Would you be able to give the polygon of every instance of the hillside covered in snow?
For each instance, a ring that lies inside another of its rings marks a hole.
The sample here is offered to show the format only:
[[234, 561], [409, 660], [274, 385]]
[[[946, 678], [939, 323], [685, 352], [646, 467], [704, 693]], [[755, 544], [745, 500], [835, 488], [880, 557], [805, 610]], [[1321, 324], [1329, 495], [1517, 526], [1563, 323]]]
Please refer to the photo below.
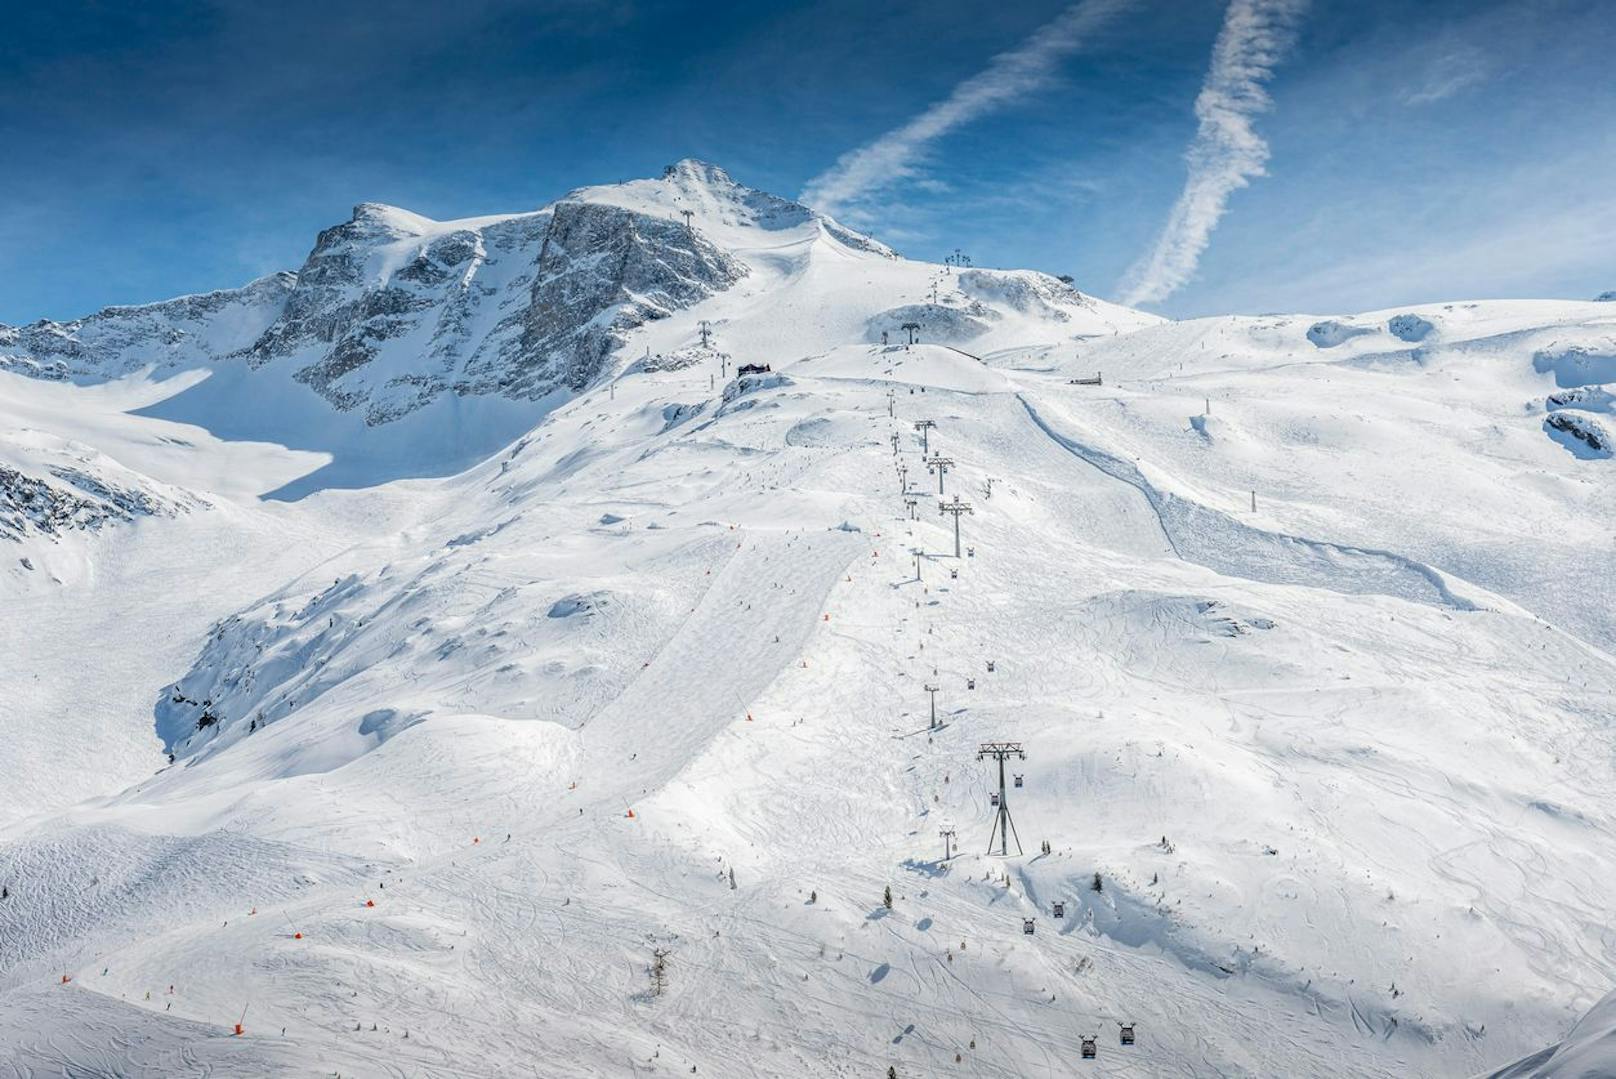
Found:
[[[1126, 1075], [1605, 1075], [1616, 959], [1607, 893], [1616, 876], [1612, 533], [1616, 310], [1594, 301], [1487, 301], [1369, 312], [1168, 321], [1102, 301], [1042, 273], [928, 265], [694, 160], [655, 179], [580, 189], [534, 212], [443, 222], [371, 203], [320, 235], [303, 267], [232, 290], [0, 330], [0, 683], [9, 701], [0, 775], [0, 1073], [20, 1074], [1007, 1076]], [[1008, 744], [1006, 857], [991, 843], [1001, 789], [987, 743]]]

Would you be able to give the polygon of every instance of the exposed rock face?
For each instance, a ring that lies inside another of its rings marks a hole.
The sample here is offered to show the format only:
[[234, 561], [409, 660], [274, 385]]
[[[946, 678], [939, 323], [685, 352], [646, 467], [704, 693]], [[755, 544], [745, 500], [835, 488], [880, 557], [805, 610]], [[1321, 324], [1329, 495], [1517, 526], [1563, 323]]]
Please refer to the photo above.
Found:
[[1070, 285], [1046, 274], [1030, 271], [1002, 271], [968, 270], [958, 274], [958, 286], [961, 292], [974, 299], [1002, 303], [1019, 312], [1058, 321], [1070, 321], [1070, 309], [1091, 306], [1090, 301]]
[[1616, 412], [1616, 395], [1604, 386], [1590, 385], [1560, 391], [1547, 395], [1546, 406], [1549, 411], [1556, 411], [1564, 409], [1574, 409], [1592, 412]]
[[159, 499], [141, 490], [120, 488], [85, 471], [64, 467], [51, 468], [52, 480], [41, 479], [0, 464], [0, 539], [19, 541], [31, 533], [54, 538], [73, 530], [96, 531], [108, 524], [131, 521], [137, 516], [170, 515], [185, 507]]
[[728, 353], [705, 347], [694, 346], [675, 350], [665, 354], [648, 355], [636, 360], [626, 369], [630, 372], [664, 372], [682, 370], [704, 363], [732, 361], [733, 357]]
[[1602, 426], [1590, 417], [1567, 411], [1557, 411], [1549, 414], [1544, 421], [1544, 428], [1548, 434], [1577, 457], [1584, 458], [1610, 458], [1613, 454], [1611, 439]]
[[865, 338], [872, 343], [882, 340], [882, 334], [890, 343], [900, 343], [907, 340], [906, 324], [918, 324], [917, 339], [924, 343], [964, 343], [987, 332], [990, 328], [989, 322], [1000, 317], [997, 312], [974, 299], [962, 308], [934, 303], [909, 304], [891, 308], [867, 320]]
[[1374, 333], [1373, 328], [1351, 325], [1335, 320], [1323, 320], [1310, 326], [1306, 334], [1308, 340], [1317, 347], [1322, 349], [1336, 347], [1352, 338]]
[[[707, 162], [687, 159], [666, 167], [661, 179], [670, 191], [676, 191], [682, 204], [700, 206], [726, 224], [747, 226], [772, 231], [793, 228], [816, 221], [826, 234], [845, 247], [890, 258], [898, 257], [890, 247], [851, 229], [797, 202], [736, 183], [723, 168]], [[601, 189], [584, 189], [585, 195]]]
[[72, 528], [96, 528], [106, 517], [103, 507], [56, 485], [25, 475], [13, 469], [0, 465], [0, 536], [17, 541], [31, 531], [53, 536]]
[[1388, 331], [1395, 337], [1406, 342], [1417, 343], [1426, 339], [1434, 332], [1435, 328], [1431, 322], [1414, 314], [1405, 313], [1394, 316], [1388, 320]]
[[431, 223], [388, 207], [360, 206], [349, 223], [324, 231], [301, 272], [284, 314], [250, 349], [255, 366], [288, 357], [299, 364], [294, 375], [342, 410], [364, 408], [368, 424], [386, 423], [424, 405], [444, 392], [536, 399], [558, 390], [582, 391], [597, 377], [627, 330], [707, 298], [745, 276], [745, 267], [682, 222], [597, 203], [564, 201], [545, 211], [432, 234]]
[[1616, 381], [1616, 339], [1606, 338], [1568, 344], [1556, 344], [1533, 354], [1533, 367], [1536, 372], [1551, 374], [1559, 388], [1570, 388]]
[[521, 340], [522, 362], [515, 386], [517, 394], [536, 395], [558, 385], [581, 390], [598, 374], [606, 358], [622, 343], [624, 331], [698, 302], [742, 279], [746, 268], [683, 224], [609, 206], [564, 202], [557, 206], [544, 245]]
[[[349, 221], [322, 231], [299, 273], [280, 273], [242, 288], [133, 308], [117, 307], [74, 322], [0, 328], [0, 369], [45, 379], [117, 378], [149, 365], [163, 371], [237, 361], [259, 370], [278, 364], [341, 411], [360, 410], [372, 426], [400, 418], [446, 393], [532, 399], [588, 387], [632, 328], [704, 300], [746, 276], [747, 267], [653, 198], [640, 207], [619, 205], [610, 188], [598, 187], [531, 213], [440, 223], [393, 207], [362, 203]], [[811, 219], [811, 210], [740, 186], [714, 166], [682, 161], [656, 182], [706, 212], [764, 225]], [[842, 243], [863, 239], [825, 220]]]
[[0, 326], [0, 369], [46, 379], [95, 379], [120, 377], [150, 366], [160, 373], [207, 364], [246, 347], [278, 317], [298, 278], [292, 273], [276, 273], [238, 289], [218, 291], [139, 306], [113, 306], [85, 318], [64, 322], [43, 320], [20, 327]]
[[468, 386], [463, 376], [466, 365], [484, 351], [502, 355], [517, 335], [521, 312], [509, 310], [520, 303], [550, 217], [547, 211], [493, 220], [473, 228], [448, 228], [393, 208], [368, 203], [355, 208], [353, 220], [322, 232], [304, 265], [282, 315], [249, 349], [249, 362], [256, 367], [280, 361], [296, 364], [293, 375], [343, 411], [363, 408], [368, 424], [384, 423], [413, 411], [445, 392], [501, 392], [501, 385]]

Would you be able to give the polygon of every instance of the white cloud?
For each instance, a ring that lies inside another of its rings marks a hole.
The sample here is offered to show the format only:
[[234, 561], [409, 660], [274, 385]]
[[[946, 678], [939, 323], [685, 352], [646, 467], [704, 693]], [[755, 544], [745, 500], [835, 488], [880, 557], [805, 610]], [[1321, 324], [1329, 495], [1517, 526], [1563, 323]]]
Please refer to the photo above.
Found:
[[1107, 19], [1131, 4], [1133, 0], [1082, 0], [1033, 33], [1019, 47], [995, 56], [983, 71], [959, 84], [947, 98], [934, 104], [907, 123], [844, 155], [831, 167], [809, 182], [800, 197], [802, 202], [828, 213], [841, 213], [876, 192], [915, 175], [921, 153], [927, 145], [951, 131], [1048, 83], [1058, 60], [1082, 47], [1088, 36]]
[[1152, 250], [1130, 268], [1122, 284], [1123, 303], [1135, 304], [1159, 302], [1190, 281], [1233, 192], [1264, 173], [1269, 153], [1267, 143], [1254, 129], [1254, 119], [1272, 105], [1265, 86], [1294, 39], [1294, 26], [1306, 6], [1306, 0], [1232, 0], [1213, 50], [1212, 64], [1194, 107], [1200, 127], [1186, 154], [1189, 178]]

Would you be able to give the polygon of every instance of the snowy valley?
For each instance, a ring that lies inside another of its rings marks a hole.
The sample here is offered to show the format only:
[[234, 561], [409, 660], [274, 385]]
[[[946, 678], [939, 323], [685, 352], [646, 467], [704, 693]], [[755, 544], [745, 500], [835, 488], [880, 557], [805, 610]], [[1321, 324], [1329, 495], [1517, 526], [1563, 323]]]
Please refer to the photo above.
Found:
[[[1462, 302], [1366, 313], [1161, 320], [1042, 274], [915, 262], [823, 215], [687, 159], [657, 178], [580, 189], [537, 211], [443, 223], [371, 203], [320, 235], [303, 267], [232, 290], [0, 330], [0, 682], [8, 701], [0, 759], [0, 1074], [674, 1076], [1572, 1076], [1616, 1074], [1610, 882], [1616, 879], [1616, 568], [1609, 508], [1616, 490], [1616, 303], [1541, 300]], [[985, 742], [1019, 743], [1004, 799], [1015, 825], [1007, 858], [988, 851], [1000, 788]]]

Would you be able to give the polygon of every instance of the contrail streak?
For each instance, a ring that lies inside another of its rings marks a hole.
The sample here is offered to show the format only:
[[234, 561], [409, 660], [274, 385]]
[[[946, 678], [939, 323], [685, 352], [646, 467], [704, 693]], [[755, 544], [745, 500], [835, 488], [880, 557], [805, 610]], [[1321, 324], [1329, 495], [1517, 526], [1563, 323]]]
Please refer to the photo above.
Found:
[[809, 182], [799, 199], [804, 203], [831, 214], [841, 212], [875, 192], [914, 175], [918, 158], [927, 145], [950, 131], [1046, 84], [1060, 59], [1080, 48], [1104, 21], [1131, 4], [1133, 0], [1083, 0], [1037, 30], [1018, 47], [995, 56], [984, 70], [956, 86], [947, 98], [936, 103], [905, 124], [856, 149], [842, 155], [833, 166]]
[[1186, 154], [1188, 173], [1186, 183], [1152, 251], [1137, 261], [1123, 278], [1123, 302], [1132, 305], [1162, 301], [1190, 281], [1233, 192], [1263, 174], [1270, 153], [1266, 142], [1254, 129], [1254, 119], [1272, 105], [1265, 86], [1294, 39], [1294, 27], [1306, 6], [1306, 0], [1232, 0], [1213, 50], [1212, 64], [1194, 107], [1200, 127]]

